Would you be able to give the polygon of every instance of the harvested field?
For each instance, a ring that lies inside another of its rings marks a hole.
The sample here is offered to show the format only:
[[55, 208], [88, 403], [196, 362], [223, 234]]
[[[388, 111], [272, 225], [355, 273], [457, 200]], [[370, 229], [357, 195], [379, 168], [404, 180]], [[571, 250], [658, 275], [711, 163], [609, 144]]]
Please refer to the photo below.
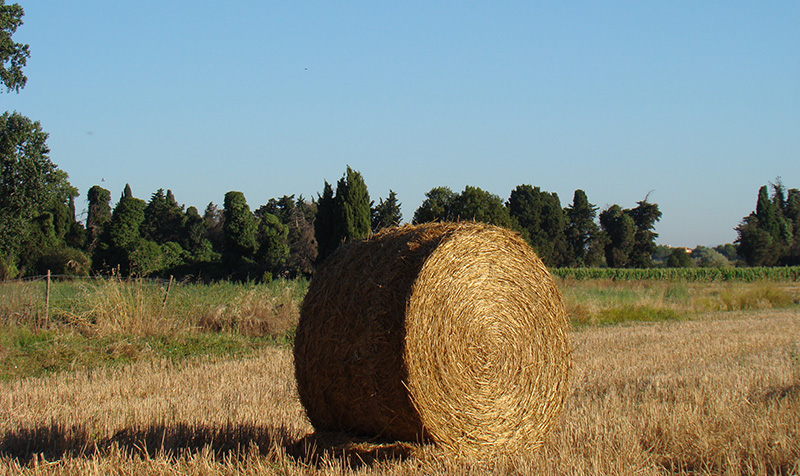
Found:
[[50, 377], [28, 378], [0, 384], [0, 472], [12, 474], [232, 474], [424, 474], [678, 474], [798, 474], [800, 468], [800, 317], [796, 309], [708, 314], [692, 321], [679, 321], [587, 328], [572, 334], [575, 348], [570, 392], [561, 419], [540, 452], [517, 455], [489, 466], [457, 458], [435, 447], [346, 441], [335, 435], [307, 438], [311, 428], [305, 419], [296, 393], [290, 349], [264, 349], [251, 357], [228, 360], [220, 356], [173, 363], [166, 361], [141, 362], [111, 369], [64, 372]]

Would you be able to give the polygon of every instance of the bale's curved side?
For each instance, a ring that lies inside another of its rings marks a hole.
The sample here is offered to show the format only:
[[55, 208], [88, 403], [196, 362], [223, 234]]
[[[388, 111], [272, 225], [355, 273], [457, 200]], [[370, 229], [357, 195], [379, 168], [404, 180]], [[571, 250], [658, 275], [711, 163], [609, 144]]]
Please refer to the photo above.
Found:
[[425, 438], [423, 426], [404, 386], [406, 372], [403, 357], [405, 334], [405, 308], [414, 282], [424, 261], [444, 236], [444, 230], [440, 228], [406, 226], [389, 230], [364, 241], [342, 246], [329, 258], [313, 278], [302, 306], [295, 339], [295, 371], [300, 399], [314, 428], [319, 431], [344, 431], [360, 435], [376, 436], [417, 442]]
[[560, 410], [566, 390], [568, 345], [566, 313], [559, 292], [538, 257], [516, 234], [500, 228], [471, 222], [430, 224], [397, 228], [339, 249], [315, 275], [303, 304], [295, 342], [295, 369], [300, 397], [313, 426], [319, 431], [345, 431], [357, 434], [416, 441], [430, 439], [460, 452], [493, 452], [536, 447]]

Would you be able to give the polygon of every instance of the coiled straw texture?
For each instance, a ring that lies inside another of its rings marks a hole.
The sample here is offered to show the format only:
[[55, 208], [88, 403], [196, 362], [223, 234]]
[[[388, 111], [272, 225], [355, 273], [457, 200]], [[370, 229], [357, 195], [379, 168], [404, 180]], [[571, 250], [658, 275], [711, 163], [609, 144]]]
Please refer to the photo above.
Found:
[[468, 455], [504, 454], [536, 449], [559, 415], [566, 394], [569, 365], [568, 323], [561, 295], [540, 259], [517, 234], [503, 228], [471, 222], [406, 225], [339, 248], [315, 275], [303, 304], [295, 342], [295, 369], [300, 399], [316, 431], [340, 431], [362, 436], [411, 441], [430, 441], [455, 452]]

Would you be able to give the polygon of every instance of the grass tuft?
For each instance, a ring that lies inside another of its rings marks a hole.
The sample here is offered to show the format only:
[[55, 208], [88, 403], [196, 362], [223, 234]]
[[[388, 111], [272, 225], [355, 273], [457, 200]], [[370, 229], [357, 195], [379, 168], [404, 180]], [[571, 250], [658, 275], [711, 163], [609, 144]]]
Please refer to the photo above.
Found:
[[44, 282], [18, 282], [0, 283], [0, 381], [71, 370], [77, 368], [113, 365], [160, 357], [183, 359], [197, 355], [243, 355], [263, 346], [290, 345], [299, 315], [299, 302], [308, 284], [304, 281], [276, 281], [266, 285], [251, 283], [242, 284], [222, 283], [211, 285], [172, 285], [167, 293], [166, 283], [149, 281], [112, 279], [104, 280], [52, 282], [50, 308], [45, 308]]

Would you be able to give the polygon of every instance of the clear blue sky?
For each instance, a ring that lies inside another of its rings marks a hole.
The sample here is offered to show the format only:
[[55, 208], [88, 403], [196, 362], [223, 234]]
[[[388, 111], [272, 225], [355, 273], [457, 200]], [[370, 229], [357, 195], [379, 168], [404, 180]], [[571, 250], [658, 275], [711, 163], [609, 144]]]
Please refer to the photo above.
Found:
[[758, 188], [780, 176], [787, 187], [800, 188], [800, 1], [545, 2], [529, 1], [282, 2], [181, 0], [121, 2], [104, 0], [46, 1], [21, 0], [26, 16], [14, 40], [30, 44], [27, 87], [18, 94], [0, 94], [0, 110], [15, 110], [39, 122], [50, 135], [51, 158], [79, 189], [78, 210], [86, 207], [85, 191], [96, 183], [110, 190], [116, 202], [126, 182], [145, 201], [159, 188], [172, 189], [179, 202], [202, 210], [210, 201], [220, 204], [227, 190], [242, 190], [253, 210], [273, 197], [289, 194], [317, 197], [325, 180], [335, 184], [348, 164], [363, 173], [373, 200], [397, 191], [407, 221], [433, 186], [448, 186], [456, 192], [471, 184], [506, 198], [517, 184], [531, 184], [558, 194], [565, 207], [578, 187], [601, 209], [614, 203], [630, 208], [647, 195], [662, 209], [658, 243], [676, 246], [715, 245], [735, 240], [734, 226], [754, 208]]

